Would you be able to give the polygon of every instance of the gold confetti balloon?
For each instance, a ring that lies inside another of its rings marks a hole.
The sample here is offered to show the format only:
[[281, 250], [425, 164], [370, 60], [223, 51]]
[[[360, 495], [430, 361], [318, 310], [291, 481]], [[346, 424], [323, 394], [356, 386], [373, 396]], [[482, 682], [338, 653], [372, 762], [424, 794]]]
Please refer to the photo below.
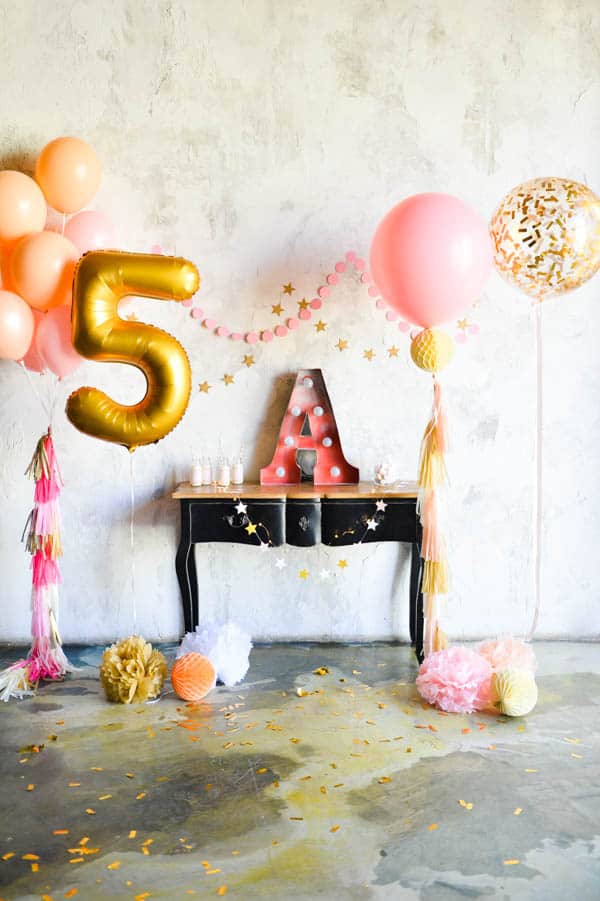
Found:
[[534, 179], [519, 185], [506, 195], [493, 215], [490, 226], [496, 268], [505, 279], [533, 298], [540, 300], [553, 295], [559, 295], [579, 287], [594, 275], [600, 267], [600, 199], [585, 185], [568, 179], [549, 177]]
[[438, 329], [424, 329], [413, 338], [410, 349], [412, 361], [420, 368], [428, 372], [438, 372], [450, 363], [454, 353], [454, 343], [451, 337], [445, 332]]
[[523, 670], [507, 669], [494, 674], [491, 685], [493, 701], [498, 710], [503, 714], [512, 717], [525, 715], [531, 712], [537, 703], [538, 691], [534, 676], [531, 672]]

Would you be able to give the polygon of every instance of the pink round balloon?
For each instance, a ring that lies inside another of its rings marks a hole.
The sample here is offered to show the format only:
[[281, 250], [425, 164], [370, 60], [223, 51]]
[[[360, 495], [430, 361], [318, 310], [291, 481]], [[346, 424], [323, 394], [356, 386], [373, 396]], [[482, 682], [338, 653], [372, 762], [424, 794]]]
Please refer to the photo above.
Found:
[[115, 247], [116, 242], [114, 226], [108, 217], [102, 212], [90, 210], [84, 210], [71, 217], [65, 227], [64, 236], [70, 241], [83, 253], [93, 250], [97, 250]]
[[45, 318], [45, 314], [32, 308], [32, 312], [34, 319], [34, 333], [29, 348], [22, 361], [27, 369], [34, 372], [41, 373], [45, 371], [46, 365], [42, 357], [38, 351], [36, 340], [38, 327], [41, 321]]
[[487, 226], [475, 211], [458, 198], [440, 193], [425, 193], [409, 197], [393, 208], [378, 225], [371, 245], [370, 266], [373, 279], [386, 301], [406, 319], [423, 327], [430, 327], [453, 319], [478, 298], [492, 266], [492, 248]]
[[83, 362], [83, 358], [76, 352], [72, 344], [71, 335], [71, 308], [66, 306], [61, 306], [52, 309], [45, 315], [38, 325], [36, 337], [36, 348], [50, 370], [61, 378], [70, 374]]
[[19, 360], [27, 353], [34, 333], [34, 318], [31, 310], [21, 297], [10, 291], [0, 290], [0, 359]]

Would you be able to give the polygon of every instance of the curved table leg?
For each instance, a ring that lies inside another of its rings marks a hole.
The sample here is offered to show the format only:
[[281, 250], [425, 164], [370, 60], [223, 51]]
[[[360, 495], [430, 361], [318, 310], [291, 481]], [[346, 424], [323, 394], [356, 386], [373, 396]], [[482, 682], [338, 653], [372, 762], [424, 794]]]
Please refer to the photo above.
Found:
[[423, 660], [423, 639], [424, 625], [423, 596], [421, 590], [423, 570], [422, 561], [420, 555], [420, 544], [416, 542], [412, 544], [410, 582], [410, 601], [409, 620], [410, 638], [419, 662]]
[[181, 501], [181, 537], [176, 556], [176, 572], [181, 592], [184, 618], [184, 627], [186, 632], [193, 631], [198, 622], [198, 590], [194, 551], [194, 546], [191, 540], [191, 506], [189, 502]]

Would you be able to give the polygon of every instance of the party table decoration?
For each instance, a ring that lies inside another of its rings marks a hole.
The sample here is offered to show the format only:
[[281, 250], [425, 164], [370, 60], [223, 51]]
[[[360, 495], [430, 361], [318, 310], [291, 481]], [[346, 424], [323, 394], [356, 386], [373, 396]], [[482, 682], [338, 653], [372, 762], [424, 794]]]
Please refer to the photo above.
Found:
[[32, 643], [28, 658], [19, 661], [0, 674], [0, 699], [4, 701], [33, 693], [39, 681], [62, 679], [66, 673], [75, 670], [63, 652], [58, 627], [58, 586], [61, 580], [58, 559], [62, 554], [62, 547], [60, 531], [60, 514], [58, 501], [62, 484], [50, 428], [39, 441], [26, 473], [35, 480], [34, 505], [25, 528], [27, 549], [32, 556]]
[[[359, 470], [347, 462], [344, 456], [333, 410], [321, 369], [303, 369], [298, 371], [278, 437], [276, 449], [271, 463], [260, 471], [260, 484], [292, 484], [300, 482], [302, 473], [297, 461], [297, 450], [313, 450], [316, 455], [313, 477], [315, 485], [356, 484], [359, 480]], [[310, 433], [306, 435], [302, 433], [305, 421], [309, 423]]]
[[491, 220], [490, 233], [494, 247], [494, 264], [503, 278], [532, 299], [535, 320], [536, 376], [535, 519], [533, 541], [535, 606], [528, 638], [532, 638], [537, 627], [541, 608], [541, 557], [543, 506], [543, 450], [542, 439], [544, 426], [543, 395], [543, 353], [542, 302], [562, 295], [581, 286], [600, 269], [600, 198], [585, 185], [565, 178], [541, 177], [518, 185], [502, 199]]
[[103, 654], [100, 670], [100, 679], [108, 701], [129, 704], [135, 702], [143, 702], [157, 697], [161, 692], [167, 673], [167, 663], [163, 654], [139, 636], [131, 636], [107, 648]]
[[176, 694], [182, 699], [188, 701], [201, 701], [216, 685], [216, 669], [208, 658], [199, 653], [189, 652], [178, 657], [173, 665], [171, 673], [171, 681]]
[[534, 674], [537, 665], [534, 652], [530, 645], [518, 639], [509, 637], [483, 642], [474, 649], [456, 646], [431, 653], [421, 664], [416, 681], [417, 689], [425, 701], [447, 712], [468, 713], [477, 710], [501, 713], [508, 716], [524, 716], [535, 707], [538, 695]]
[[131, 452], [139, 446], [157, 442], [178, 425], [186, 410], [191, 390], [191, 374], [188, 357], [180, 343], [172, 336], [154, 326], [122, 320], [118, 311], [119, 301], [125, 296], [133, 294], [156, 299], [181, 301], [193, 295], [200, 285], [197, 268], [185, 259], [152, 254], [94, 251], [85, 255], [77, 266], [73, 291], [72, 330], [74, 347], [86, 358], [105, 363], [124, 363], [140, 369], [147, 381], [147, 391], [142, 400], [131, 406], [119, 404], [97, 388], [82, 387], [69, 396], [66, 409], [67, 416], [74, 426], [88, 435], [123, 445]]
[[249, 669], [249, 655], [252, 648], [252, 642], [249, 635], [233, 622], [223, 622], [219, 621], [196, 626], [195, 631], [186, 633], [177, 652], [177, 658], [192, 654], [205, 656], [214, 667], [217, 680], [230, 688], [242, 681]]
[[527, 670], [507, 669], [493, 674], [491, 682], [491, 694], [494, 705], [502, 714], [513, 717], [524, 716], [531, 712], [537, 703], [538, 695], [538, 690], [533, 674]]
[[492, 674], [489, 662], [475, 651], [461, 646], [456, 646], [446, 649], [430, 653], [421, 664], [416, 681], [417, 688], [424, 700], [446, 712], [469, 713], [484, 708], [490, 701], [490, 682]]
[[490, 231], [494, 246], [494, 262], [500, 274], [509, 282], [534, 299], [539, 300], [563, 294], [580, 286], [595, 274], [600, 267], [600, 200], [586, 185], [564, 178], [547, 177], [533, 179], [517, 186], [504, 197], [492, 217]]
[[419, 368], [433, 375], [433, 408], [421, 442], [418, 483], [419, 489], [418, 510], [422, 527], [423, 591], [426, 623], [424, 650], [426, 656], [447, 646], [447, 639], [439, 624], [439, 598], [449, 592], [449, 577], [446, 550], [441, 523], [443, 490], [447, 482], [445, 455], [448, 448], [448, 431], [441, 390], [436, 374], [451, 361], [454, 347], [452, 339], [444, 332], [434, 327], [456, 317], [477, 300], [487, 278], [492, 262], [491, 242], [484, 223], [475, 211], [458, 198], [441, 193], [425, 193], [408, 197], [387, 213], [377, 227], [370, 250], [370, 261], [373, 280], [383, 299], [399, 314], [423, 329], [412, 334], [411, 357]]

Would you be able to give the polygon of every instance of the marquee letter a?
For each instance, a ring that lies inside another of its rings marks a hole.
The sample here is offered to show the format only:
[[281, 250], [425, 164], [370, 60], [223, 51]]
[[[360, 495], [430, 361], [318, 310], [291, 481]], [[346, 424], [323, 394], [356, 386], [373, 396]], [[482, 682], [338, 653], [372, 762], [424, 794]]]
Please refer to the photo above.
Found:
[[[314, 485], [354, 484], [359, 482], [359, 470], [347, 462], [343, 453], [333, 411], [321, 369], [299, 370], [281, 426], [273, 459], [269, 465], [261, 469], [260, 482], [265, 485], [294, 484], [301, 481], [301, 471], [296, 458], [297, 451], [308, 449], [317, 452], [313, 477]], [[310, 429], [310, 435], [302, 435], [304, 421], [307, 419]]]

